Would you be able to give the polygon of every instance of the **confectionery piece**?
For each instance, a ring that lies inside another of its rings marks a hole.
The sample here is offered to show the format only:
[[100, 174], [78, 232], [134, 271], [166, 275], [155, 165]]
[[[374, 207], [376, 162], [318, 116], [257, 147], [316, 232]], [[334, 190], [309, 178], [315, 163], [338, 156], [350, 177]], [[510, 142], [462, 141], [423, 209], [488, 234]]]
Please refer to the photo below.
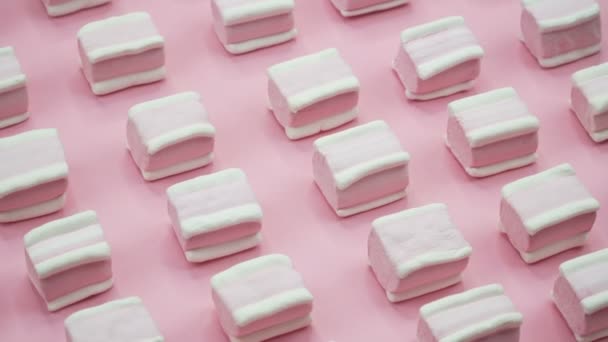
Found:
[[505, 295], [502, 286], [495, 284], [480, 287], [446, 297], [422, 306], [420, 310], [420, 318], [417, 335], [419, 342], [471, 342], [486, 341], [515, 342], [519, 341], [520, 327], [523, 321], [523, 316], [515, 307], [509, 297]]
[[78, 33], [78, 44], [83, 72], [91, 87], [94, 94], [101, 95], [110, 93], [134, 86], [155, 82], [165, 78], [165, 70], [164, 39], [158, 32], [149, 14], [144, 12], [138, 12], [120, 16], [112, 17], [85, 25]]
[[416, 297], [448, 287], [461, 281], [461, 273], [466, 268], [472, 249], [452, 221], [445, 205], [441, 204], [432, 204], [407, 210], [379, 218], [372, 222], [373, 227], [368, 242], [368, 255], [370, 265], [380, 285], [385, 289], [388, 298], [392, 303]]
[[391, 9], [405, 4], [409, 2], [409, 0], [331, 0], [334, 5], [344, 17], [351, 17]]
[[270, 107], [279, 123], [284, 127], [286, 135], [291, 139], [298, 139], [313, 135], [342, 125], [356, 118], [359, 93], [359, 82], [348, 65], [344, 61], [336, 49], [327, 49], [318, 53], [301, 57], [272, 66], [268, 70], [269, 81], [268, 87]]
[[480, 72], [481, 59], [485, 52], [479, 45], [474, 35], [466, 25], [463, 17], [448, 17], [436, 21], [407, 29], [401, 33], [401, 41], [398, 53], [393, 65], [395, 71], [406, 89], [406, 98], [414, 100], [428, 100], [446, 96], [473, 88], [473, 80], [477, 78]]
[[67, 15], [81, 10], [98, 6], [111, 2], [111, 0], [42, 0], [42, 2], [46, 8], [48, 15], [53, 17]]
[[0, 128], [7, 127], [24, 121], [29, 117], [28, 106], [28, 96], [26, 84], [26, 78], [16, 57], [13, 47], [0, 47]]
[[67, 342], [163, 342], [165, 341], [155, 324], [153, 319], [143, 304], [141, 299], [137, 297], [130, 297], [122, 299], [111, 301], [101, 305], [81, 310], [70, 315], [65, 321], [65, 326]]
[[133, 106], [129, 111], [127, 127], [127, 142], [132, 158], [140, 170], [144, 179], [150, 181], [189, 171], [207, 165], [212, 162], [215, 137], [215, 129], [209, 122], [207, 113], [200, 100], [200, 95], [194, 92], [186, 92], [146, 102]]
[[72, 216], [50, 222], [32, 230], [24, 236], [27, 266], [30, 279], [37, 291], [46, 303], [49, 311], [55, 311], [82, 300], [105, 291], [112, 287], [111, 251], [94, 211], [86, 211]]
[[564, 262], [560, 267], [560, 273], [553, 290], [553, 296], [556, 305], [574, 334], [577, 341], [582, 342], [589, 342], [599, 340], [608, 336], [608, 248]]
[[446, 140], [447, 145], [468, 174], [473, 177], [485, 177], [534, 163], [536, 159], [536, 152], [538, 145], [538, 137], [539, 121], [537, 117], [530, 113], [526, 105], [519, 97], [514, 88], [503, 88], [455, 101], [447, 105], [450, 115], [448, 120]]
[[63, 208], [68, 182], [68, 167], [65, 158], [62, 144], [55, 129], [42, 129], [29, 131], [5, 138], [0, 138], [0, 192], [0, 223], [13, 222], [41, 216], [55, 212]]
[[178, 240], [185, 253], [186, 259], [191, 262], [202, 262], [237, 253], [244, 250], [252, 248], [259, 244], [261, 238], [260, 234], [262, 215], [262, 210], [248, 182], [245, 174], [239, 169], [228, 169], [222, 171], [188, 180], [169, 187], [167, 191], [169, 214]]
[[286, 334], [310, 325], [313, 302], [313, 296], [306, 288], [299, 273], [294, 270], [290, 258], [283, 255], [275, 254], [260, 257], [238, 264], [216, 275], [211, 278], [213, 300], [223, 329], [232, 342], [258, 342], [267, 340], [280, 335]]
[[314, 142], [313, 171], [315, 181], [329, 204], [334, 210], [338, 216], [345, 217], [376, 208], [403, 198], [406, 194], [406, 189], [409, 183], [408, 165], [410, 157], [408, 153], [404, 151], [397, 137], [384, 121], [375, 121], [320, 138]]
[[595, 0], [522, 0], [523, 8], [521, 19], [522, 40], [530, 52], [542, 67], [549, 68], [572, 62], [599, 52], [601, 47], [601, 31], [600, 8]]
[[228, 52], [235, 54], [240, 54], [279, 44], [292, 40], [297, 34], [293, 15], [294, 5], [294, 0], [211, 0], [214, 26], [218, 38]]
[[587, 132], [595, 142], [602, 142], [608, 140], [608, 62], [576, 72], [573, 76], [573, 87], [571, 93], [571, 99], [572, 109]]
[[573, 168], [568, 164], [563, 164], [534, 175], [522, 178], [503, 187], [500, 208], [500, 223], [501, 229], [508, 237], [514, 247], [518, 251], [525, 262], [533, 263], [570, 249], [583, 245], [596, 219], [596, 212], [599, 208], [599, 203], [578, 179]]

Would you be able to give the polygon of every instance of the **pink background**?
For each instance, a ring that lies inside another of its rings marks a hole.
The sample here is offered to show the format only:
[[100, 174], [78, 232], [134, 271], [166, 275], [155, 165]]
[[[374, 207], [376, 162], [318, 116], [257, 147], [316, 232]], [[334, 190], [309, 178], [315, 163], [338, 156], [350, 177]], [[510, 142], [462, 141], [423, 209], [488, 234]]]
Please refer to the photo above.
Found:
[[[141, 295], [168, 341], [226, 341], [215, 317], [209, 290], [209, 276], [241, 261], [270, 252], [290, 255], [316, 298], [312, 328], [277, 339], [290, 342], [327, 341], [345, 342], [414, 341], [419, 306], [443, 296], [488, 283], [500, 282], [525, 317], [521, 341], [573, 341], [569, 331], [548, 296], [561, 261], [608, 246], [608, 144], [594, 145], [567, 108], [572, 72], [605, 61], [606, 52], [557, 69], [541, 70], [518, 39], [519, 0], [412, 0], [412, 4], [395, 10], [354, 19], [343, 19], [327, 0], [297, 0], [296, 18], [300, 36], [291, 43], [240, 56], [229, 56], [219, 44], [212, 30], [209, 0], [115, 0], [113, 4], [58, 19], [48, 18], [39, 0], [0, 0], [0, 46], [13, 45], [28, 77], [32, 116], [26, 123], [0, 131], [2, 137], [37, 128], [58, 127], [70, 166], [70, 185], [67, 205], [61, 213], [0, 228], [0, 342], [64, 341], [63, 320], [73, 311], [129, 295]], [[313, 183], [311, 172], [312, 138], [291, 143], [266, 108], [266, 68], [275, 63], [330, 47], [337, 47], [361, 80], [360, 123], [382, 118], [392, 126], [411, 155], [411, 184], [408, 199], [347, 219], [337, 219]], [[481, 77], [469, 94], [513, 85], [541, 122], [539, 159], [536, 165], [481, 180], [469, 179], [442, 143], [447, 120], [445, 104], [465, 94], [419, 104], [405, 100], [402, 87], [390, 69], [402, 29], [448, 15], [463, 15], [486, 51]], [[397, 305], [389, 304], [366, 264], [366, 243], [371, 220], [389, 213], [437, 201], [446, 202], [453, 217], [475, 249], [461, 285]], [[506, 183], [563, 162], [570, 162], [603, 206], [587, 247], [564, 253], [531, 267], [524, 264], [505, 238], [498, 233], [497, 222], [500, 187]], [[164, 190], [173, 183], [228, 167], [244, 168], [264, 208], [263, 244], [256, 249], [201, 266], [187, 263], [170, 227]], [[115, 287], [108, 292], [55, 313], [48, 313], [27, 279], [21, 237], [32, 227], [87, 209], [96, 209], [113, 250]], [[124, 146], [127, 109], [136, 103], [187, 90], [199, 91], [218, 131], [214, 165], [154, 183], [144, 183]], [[79, 28], [90, 21], [138, 10], [149, 11], [166, 40], [168, 80], [102, 97], [93, 96], [80, 72], [75, 36]], [[603, 16], [608, 19], [608, 3], [602, 2]]]

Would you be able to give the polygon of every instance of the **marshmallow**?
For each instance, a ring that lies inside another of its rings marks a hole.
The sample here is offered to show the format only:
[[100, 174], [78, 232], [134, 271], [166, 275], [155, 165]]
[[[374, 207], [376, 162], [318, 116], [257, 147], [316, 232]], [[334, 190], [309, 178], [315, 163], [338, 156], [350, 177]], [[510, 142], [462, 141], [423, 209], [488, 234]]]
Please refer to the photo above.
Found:
[[525, 166], [535, 162], [538, 142], [539, 119], [530, 113], [526, 105], [519, 97], [513, 88], [503, 88], [455, 101], [448, 105], [450, 115], [448, 120], [446, 140], [447, 145], [468, 174], [473, 177], [485, 177], [509, 170]]
[[346, 17], [350, 17], [362, 15], [386, 10], [391, 9], [407, 4], [410, 0], [331, 0], [334, 6], [338, 9], [342, 16]]
[[274, 254], [256, 258], [236, 265], [216, 275], [211, 278], [213, 300], [222, 326], [231, 342], [260, 342], [306, 327], [311, 323], [311, 314], [313, 302], [313, 296], [306, 288], [299, 273], [294, 270], [290, 258], [284, 255]]
[[378, 281], [385, 291], [390, 302], [397, 302], [413, 298], [451, 286], [461, 281], [461, 273], [466, 268], [472, 249], [452, 221], [444, 204], [432, 204], [407, 210], [376, 219], [372, 224], [373, 228], [368, 240], [368, 255], [370, 265]]
[[602, 142], [608, 140], [608, 63], [604, 63], [596, 66], [581, 70], [572, 75], [573, 85], [571, 93], [571, 103], [573, 112], [575, 113], [581, 124], [595, 142]]
[[521, 17], [521, 29], [524, 44], [542, 67], [549, 68], [572, 62], [599, 52], [601, 47], [601, 31], [600, 8], [595, 0], [522, 0], [523, 9]]
[[48, 15], [54, 17], [61, 16], [73, 13], [82, 10], [102, 5], [111, 2], [111, 0], [41, 0], [45, 7]]
[[55, 129], [41, 129], [29, 131], [5, 138], [0, 138], [0, 200], [0, 223], [13, 222], [46, 215], [63, 209], [68, 182], [68, 167], [65, 158], [62, 144]]
[[49, 311], [55, 311], [105, 291], [112, 287], [111, 251], [94, 211], [87, 211], [72, 216], [50, 222], [32, 230], [24, 236], [24, 240], [29, 277], [35, 288], [46, 304]]
[[477, 78], [480, 72], [481, 59], [485, 52], [479, 45], [474, 35], [466, 25], [463, 17], [448, 17], [436, 21], [406, 29], [401, 34], [401, 40], [397, 56], [393, 64], [393, 68], [406, 89], [405, 95], [410, 100], [428, 100], [446, 96], [473, 88], [473, 80]]
[[531, 176], [526, 177], [506, 185], [502, 188], [502, 198], [500, 206], [500, 223], [501, 229], [508, 237], [513, 246], [520, 254], [525, 263], [533, 263], [570, 249], [583, 245], [595, 221], [599, 203], [588, 191], [577, 177], [573, 168], [568, 164], [563, 164]]
[[28, 106], [28, 95], [26, 83], [26, 76], [23, 72], [12, 47], [0, 47], [0, 128], [2, 128], [17, 124], [24, 121], [29, 117]]
[[217, 0], [211, 1], [215, 32], [227, 51], [233, 54], [240, 54], [283, 43], [295, 38], [297, 31], [295, 27], [293, 12], [294, 8], [294, 0], [255, 0], [251, 1]]
[[245, 174], [239, 169], [228, 169], [219, 172], [185, 181], [169, 187], [167, 191], [169, 214], [178, 240], [185, 253], [186, 259], [191, 262], [202, 262], [237, 253], [244, 250], [252, 248], [259, 244], [262, 215], [262, 210], [248, 182]]
[[472, 289], [459, 294], [451, 295], [425, 305], [421, 307], [417, 336], [419, 342], [463, 342], [486, 341], [519, 342], [520, 328], [524, 317], [514, 306], [512, 302], [504, 293], [502, 286], [494, 284]]
[[338, 216], [343, 217], [352, 215], [379, 207], [405, 197], [405, 191], [409, 183], [408, 166], [410, 157], [408, 153], [404, 151], [397, 137], [384, 121], [375, 121], [320, 138], [314, 142], [313, 169], [314, 178], [316, 183], [329, 204], [334, 210]]
[[291, 139], [299, 139], [338, 127], [356, 118], [359, 90], [359, 82], [348, 65], [344, 61], [337, 50], [332, 48], [275, 65], [268, 69], [269, 82], [268, 87], [270, 106], [277, 120], [284, 128], [286, 135]]
[[136, 12], [125, 15], [113, 17], [90, 23], [81, 28], [78, 34], [78, 44], [83, 72], [95, 95], [103, 95], [131, 87], [155, 82], [165, 78], [165, 70], [164, 39], [158, 32], [149, 14], [144, 12]]
[[608, 337], [608, 271], [608, 249], [604, 249], [567, 261], [560, 265], [560, 271], [553, 290], [554, 301], [575, 336], [576, 340], [580, 342], [590, 342]]
[[132, 158], [140, 170], [144, 179], [150, 181], [174, 175], [205, 166], [212, 162], [215, 136], [215, 127], [208, 122], [208, 115], [200, 100], [200, 95], [194, 92], [186, 92], [134, 105], [129, 111], [127, 127], [127, 142]]

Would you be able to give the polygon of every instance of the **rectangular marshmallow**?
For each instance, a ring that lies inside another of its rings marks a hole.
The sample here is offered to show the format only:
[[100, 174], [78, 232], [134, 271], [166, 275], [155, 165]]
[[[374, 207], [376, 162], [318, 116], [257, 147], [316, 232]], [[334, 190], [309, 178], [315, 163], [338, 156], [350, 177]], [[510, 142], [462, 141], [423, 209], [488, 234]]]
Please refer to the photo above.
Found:
[[560, 267], [560, 272], [553, 290], [554, 301], [576, 338], [580, 342], [589, 342], [608, 337], [608, 249], [604, 249], [564, 262]]
[[289, 257], [277, 254], [273, 254], [245, 261], [217, 274], [211, 278], [212, 292], [213, 299], [222, 327], [232, 342], [259, 342], [303, 328], [310, 324], [313, 301], [313, 297], [304, 284], [301, 276], [293, 267]]
[[111, 2], [111, 0], [41, 0], [45, 7], [48, 15], [54, 17], [61, 16], [73, 13], [82, 10], [102, 5]]
[[387, 10], [392, 9], [407, 4], [410, 0], [331, 0], [334, 6], [338, 9], [342, 16], [347, 17], [351, 17]]
[[0, 139], [0, 201], [0, 223], [13, 222], [41, 216], [55, 212], [63, 208], [68, 182], [68, 166], [65, 158], [62, 144], [55, 129], [40, 129], [26, 132]]
[[406, 98], [414, 100], [428, 100], [446, 96], [472, 88], [473, 80], [477, 78], [480, 72], [481, 59], [484, 55], [484, 51], [478, 43], [476, 37], [466, 25], [463, 17], [448, 17], [436, 21], [406, 29], [401, 34], [401, 40], [398, 53], [393, 65], [395, 71], [406, 89]]
[[297, 31], [295, 27], [293, 12], [295, 4], [293, 0], [211, 0], [214, 28], [218, 38], [228, 52], [235, 54], [240, 54], [275, 45], [283, 43], [295, 38]]
[[132, 158], [140, 170], [144, 179], [151, 181], [188, 171], [205, 166], [212, 162], [215, 137], [215, 127], [209, 122], [207, 112], [200, 100], [200, 94], [193, 92], [185, 92], [134, 105], [129, 111], [127, 127], [127, 142]]
[[589, 192], [577, 177], [573, 168], [568, 164], [563, 164], [534, 175], [522, 178], [503, 187], [500, 208], [500, 222], [501, 228], [526, 263], [533, 263], [570, 249], [583, 245], [595, 221], [599, 203]]
[[486, 341], [515, 342], [519, 341], [520, 327], [523, 321], [523, 316], [515, 307], [509, 297], [505, 295], [502, 286], [494, 284], [472, 289], [459, 294], [451, 295], [422, 306], [420, 310], [420, 318], [417, 335], [419, 342], [463, 342]]
[[110, 93], [134, 86], [146, 84], [164, 79], [165, 75], [165, 69], [164, 38], [160, 35], [149, 14], [145, 12], [136, 12], [124, 15], [112, 17], [90, 23], [82, 27], [78, 33], [78, 44], [83, 73], [90, 84], [94, 94], [101, 95]]
[[86, 211], [75, 215], [47, 223], [28, 232], [24, 237], [27, 267], [30, 279], [37, 291], [46, 303], [48, 311], [55, 311], [87, 298], [105, 291], [112, 287], [111, 251], [94, 211]]
[[582, 125], [590, 136], [596, 142], [602, 142], [608, 140], [608, 62], [581, 70], [573, 74], [573, 86], [571, 92], [571, 101], [572, 109]]
[[68, 316], [65, 322], [65, 326], [67, 342], [161, 342], [165, 341], [163, 337], [156, 326], [153, 319], [140, 298], [136, 297], [129, 297], [123, 299], [111, 301], [104, 304], [78, 311]]
[[601, 29], [600, 8], [595, 0], [522, 0], [523, 9], [521, 17], [521, 29], [524, 44], [542, 67], [547, 68], [554, 67], [575, 61], [599, 52], [601, 47]]
[[314, 142], [313, 171], [315, 181], [327, 201], [339, 217], [343, 217], [352, 215], [379, 207], [405, 197], [405, 191], [409, 183], [408, 167], [410, 156], [402, 147], [396, 135], [384, 121], [375, 121], [320, 138]]
[[448, 105], [449, 114], [446, 139], [446, 143], [456, 158], [470, 176], [475, 177], [484, 177], [531, 164], [536, 160], [536, 151], [538, 147], [538, 137], [539, 121], [537, 117], [530, 113], [526, 105], [519, 97], [514, 88], [502, 88], [452, 102]]
[[12, 47], [0, 47], [0, 128], [11, 126], [24, 121], [29, 117], [28, 107], [29, 105], [27, 88], [26, 83], [26, 76], [22, 70], [19, 62]]
[[337, 50], [332, 48], [275, 65], [268, 69], [268, 89], [270, 106], [278, 122], [284, 127], [286, 135], [291, 139], [299, 139], [338, 127], [354, 119], [357, 115], [357, 109], [359, 90], [359, 81], [354, 75], [350, 67], [342, 58]]
[[177, 238], [185, 253], [187, 260], [191, 262], [202, 262], [237, 253], [244, 250], [252, 248], [259, 244], [262, 215], [262, 210], [248, 182], [246, 175], [239, 169], [228, 169], [192, 179], [173, 185], [167, 189], [169, 213]]
[[403, 211], [376, 219], [372, 224], [373, 228], [368, 240], [368, 254], [370, 265], [379, 283], [384, 289], [389, 300], [395, 302], [406, 300], [445, 288], [461, 281], [461, 273], [466, 268], [472, 249], [450, 218], [446, 205], [442, 204], [431, 204], [425, 206]]

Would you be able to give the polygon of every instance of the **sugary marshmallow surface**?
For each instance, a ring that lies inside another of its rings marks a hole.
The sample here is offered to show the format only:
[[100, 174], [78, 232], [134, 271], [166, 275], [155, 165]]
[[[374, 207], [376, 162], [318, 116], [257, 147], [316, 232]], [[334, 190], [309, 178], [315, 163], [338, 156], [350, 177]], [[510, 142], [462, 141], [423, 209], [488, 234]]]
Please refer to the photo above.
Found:
[[111, 301], [104, 304], [78, 311], [69, 316], [65, 321], [66, 338], [68, 342], [162, 342], [165, 340], [154, 323], [153, 319], [140, 298], [136, 297], [130, 297], [122, 299]]
[[444, 204], [432, 204], [407, 210], [376, 219], [372, 224], [373, 228], [368, 241], [368, 253], [370, 264], [379, 282], [384, 289], [390, 301], [395, 302], [420, 296], [452, 285], [460, 281], [460, 275], [466, 266], [472, 249], [453, 222]]
[[522, 314], [516, 309], [511, 301], [504, 293], [502, 286], [495, 284], [476, 288], [457, 294], [446, 297], [422, 306], [420, 310], [420, 319], [418, 329], [418, 342], [463, 342], [486, 341], [519, 342], [519, 330], [523, 320]]
[[583, 245], [586, 240], [587, 234], [592, 227], [596, 217], [596, 213], [599, 208], [599, 203], [589, 192], [577, 177], [573, 168], [568, 164], [563, 164], [537, 174], [520, 179], [503, 187], [500, 214], [500, 221], [501, 227], [524, 260], [529, 263], [536, 262], [571, 248]]
[[133, 86], [150, 83], [163, 79], [165, 75], [164, 38], [160, 35], [149, 14], [144, 12], [135, 12], [125, 15], [112, 17], [90, 23], [82, 27], [78, 33], [78, 41], [82, 70], [91, 87], [94, 94], [99, 95], [107, 94]]
[[451, 102], [448, 106], [449, 114], [446, 139], [447, 145], [468, 174], [474, 177], [483, 177], [531, 164], [536, 160], [536, 152], [538, 145], [538, 137], [539, 121], [537, 117], [530, 113], [526, 105], [519, 97], [514, 88], [503, 88]]
[[278, 121], [284, 128], [287, 135], [290, 139], [297, 139], [313, 135], [342, 125], [354, 119], [357, 115], [357, 109], [359, 89], [359, 81], [354, 75], [350, 67], [342, 58], [337, 50], [332, 48], [313, 54], [301, 57], [272, 66], [268, 70], [269, 81], [268, 88], [270, 105]]
[[29, 104], [26, 83], [26, 77], [22, 70], [19, 62], [12, 47], [0, 47], [0, 129], [6, 127], [19, 123], [27, 119], [29, 116], [28, 108]]
[[32, 230], [24, 236], [24, 240], [29, 276], [34, 286], [47, 305], [48, 311], [55, 311], [96, 294], [106, 291], [112, 286], [111, 251], [109, 246], [104, 237], [103, 231], [97, 219], [97, 215], [92, 211], [86, 211], [78, 214], [50, 222]]
[[339, 216], [348, 216], [375, 208], [403, 198], [409, 182], [408, 167], [410, 156], [402, 147], [397, 137], [384, 121], [375, 121], [320, 138], [314, 142], [313, 169], [314, 180], [330, 205]]
[[601, 29], [600, 8], [596, 0], [522, 0], [523, 10], [521, 18], [521, 27], [523, 40], [528, 49], [542, 67], [554, 67], [574, 61], [596, 53], [601, 49]]
[[577, 340], [583, 342], [589, 342], [608, 337], [608, 271], [608, 249], [604, 249], [564, 262], [560, 267], [560, 273], [553, 290], [553, 295], [555, 303], [573, 332]]
[[572, 108], [578, 119], [581, 124], [595, 142], [602, 142], [608, 140], [608, 63], [605, 63], [581, 70], [573, 74], [573, 87], [571, 93], [571, 102]]
[[48, 15], [53, 17], [66, 15], [82, 10], [102, 5], [110, 2], [113, 0], [41, 0], [45, 7], [47, 11]]
[[68, 174], [68, 167], [65, 158], [62, 144], [55, 129], [42, 129], [29, 131], [12, 136], [0, 139], [0, 201], [0, 222], [13, 222], [45, 215], [60, 210], [64, 205]]
[[350, 17], [362, 15], [390, 9], [407, 4], [410, 0], [330, 0], [344, 17]]
[[484, 52], [474, 35], [466, 25], [463, 17], [447, 17], [442, 19], [407, 29], [402, 32], [398, 54], [394, 62], [393, 67], [406, 89], [406, 97], [413, 100], [428, 100], [449, 95], [470, 89], [473, 85], [472, 81], [479, 75], [481, 62]]
[[232, 342], [246, 342], [263, 341], [304, 327], [310, 324], [313, 299], [312, 294], [306, 289], [301, 276], [293, 267], [289, 257], [277, 254], [260, 257], [238, 264], [212, 277], [211, 281], [213, 298], [220, 320], [221, 325]]
[[245, 173], [239, 169], [227, 169], [212, 174], [191, 179], [171, 186], [167, 191], [169, 202], [169, 214], [179, 242], [185, 253], [187, 260], [194, 262], [201, 262], [233, 254], [256, 246], [259, 242], [262, 217], [262, 210], [249, 184]]
[[200, 100], [200, 95], [194, 92], [186, 92], [146, 102], [133, 106], [129, 111], [127, 127], [127, 141], [133, 159], [146, 180], [155, 180], [184, 172], [207, 165], [212, 162], [215, 133], [215, 128], [209, 121], [207, 112]]
[[293, 0], [212, 0], [211, 2], [216, 34], [228, 52], [235, 54], [240, 54], [286, 42], [294, 38], [297, 34], [293, 13], [295, 4]]

